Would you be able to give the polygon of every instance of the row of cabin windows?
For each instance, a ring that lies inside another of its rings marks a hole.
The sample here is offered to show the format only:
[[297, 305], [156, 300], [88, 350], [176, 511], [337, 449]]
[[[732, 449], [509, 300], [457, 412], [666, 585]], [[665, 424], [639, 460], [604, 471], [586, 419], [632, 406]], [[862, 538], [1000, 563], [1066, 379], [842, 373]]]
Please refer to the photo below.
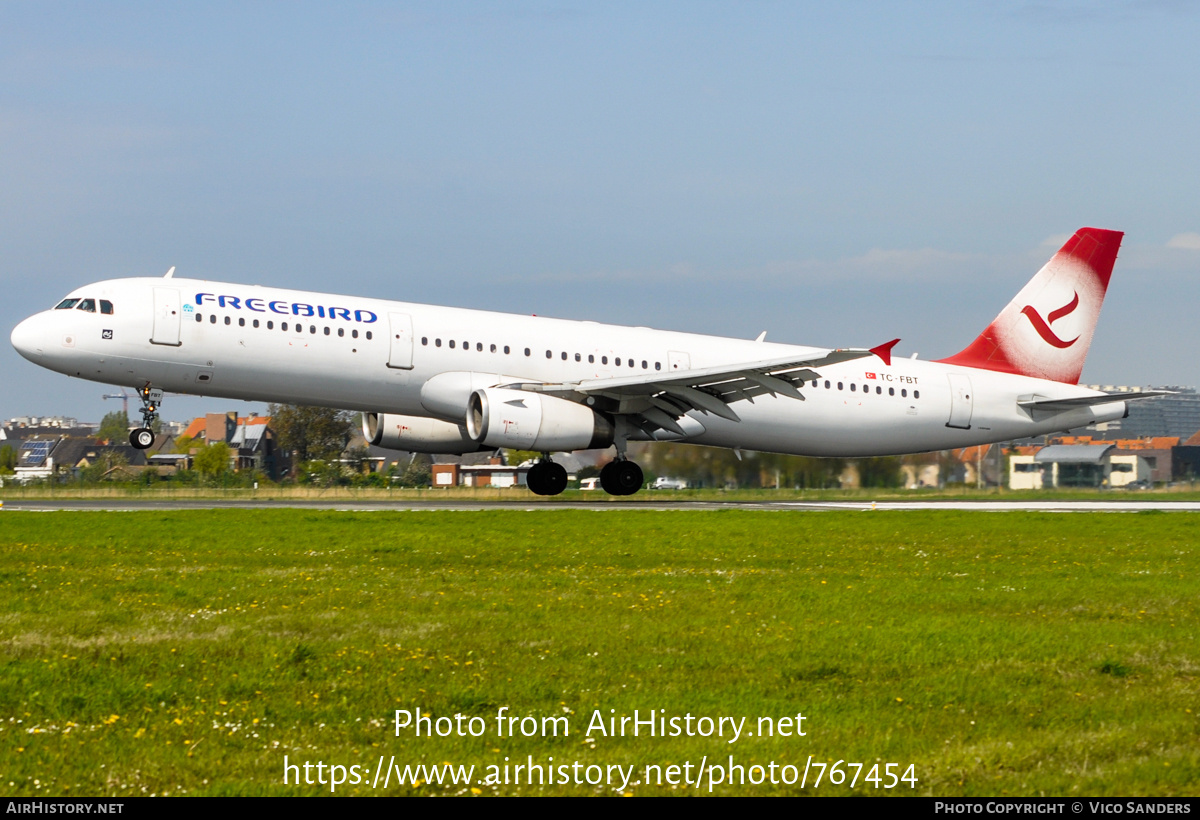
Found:
[[[871, 391], [871, 386], [863, 384], [860, 389], [863, 394], [869, 394]], [[890, 396], [896, 396], [896, 388], [890, 386], [886, 393]], [[849, 387], [850, 392], [858, 392], [858, 385], [850, 382]], [[900, 388], [900, 396], [907, 398], [909, 393], [906, 388]], [[874, 392], [878, 395], [883, 395], [883, 387], [877, 385]], [[836, 382], [836, 390], [844, 390], [845, 387], [843, 382]], [[813, 388], [818, 388], [822, 385], [819, 380], [815, 380], [811, 383]], [[831, 383], [828, 379], [823, 382], [824, 389], [831, 389]], [[912, 396], [915, 399], [919, 399], [920, 395], [919, 390], [914, 390]]]
[[[101, 300], [102, 313], [112, 313], [112, 304]], [[65, 300], [57, 309], [69, 308], [75, 300]], [[294, 324], [297, 333], [304, 333], [303, 324], [298, 322]], [[280, 329], [286, 332], [289, 328], [289, 322], [280, 322]], [[629, 357], [626, 361], [629, 367], [634, 368], [638, 363]], [[858, 392], [858, 385], [850, 382], [849, 387], [850, 392]], [[471, 344], [464, 340], [461, 344], [461, 349], [470, 350]], [[862, 385], [861, 393], [870, 394], [870, 385]], [[434, 347], [442, 347], [442, 338], [434, 338]], [[594, 365], [596, 356], [588, 353], [587, 362]], [[614, 366], [622, 366], [622, 357], [614, 357]], [[489, 344], [490, 353], [497, 353], [499, 349], [497, 345]], [[456, 340], [448, 340], [448, 348], [455, 349], [457, 345]], [[888, 396], [895, 396], [897, 390], [893, 387], [888, 387]], [[641, 369], [649, 369], [649, 361], [641, 360]], [[582, 354], [574, 353], [574, 361], [583, 362]], [[342, 338], [345, 334], [345, 328], [338, 327], [337, 335]], [[511, 348], [506, 344], [502, 349], [505, 355], [511, 354]], [[609, 356], [601, 355], [601, 365], [607, 365]], [[274, 322], [270, 319], [266, 323], [266, 329], [274, 329]], [[826, 379], [823, 383], [824, 389], [831, 389], [832, 383]], [[482, 352], [484, 348], [483, 343], [476, 343], [476, 352]], [[218, 317], [214, 314], [210, 314], [210, 323], [216, 324]], [[547, 349], [545, 353], [547, 359], [553, 359], [553, 351]], [[883, 387], [876, 385], [875, 390], [876, 395], [882, 395]], [[244, 327], [246, 323], [245, 317], [239, 317], [238, 325]], [[251, 323], [254, 328], [260, 327], [260, 321], [254, 318]], [[309, 330], [310, 334], [317, 334], [316, 325], [310, 325]], [[358, 329], [351, 329], [351, 338], [358, 338]], [[429, 337], [422, 337], [422, 346], [429, 346]], [[562, 361], [568, 361], [568, 353], [564, 351], [560, 354]], [[371, 340], [373, 336], [371, 330], [364, 333], [366, 340]], [[812, 388], [819, 388], [822, 383], [818, 380], [813, 380]], [[197, 312], [195, 320], [199, 323], [203, 321], [203, 315]], [[908, 391], [903, 387], [900, 391], [901, 397], [908, 397]], [[224, 316], [224, 323], [229, 326], [232, 322], [230, 316]], [[524, 355], [528, 357], [532, 355], [531, 348], [524, 348]], [[843, 382], [837, 382], [837, 390], [844, 390], [845, 386]], [[913, 399], [919, 399], [920, 395], [918, 390], [913, 390]], [[324, 326], [324, 335], [331, 335], [330, 327]], [[656, 361], [654, 365], [655, 370], [661, 370], [661, 363]], [[93, 300], [81, 300], [88, 303]], [[94, 304], [91, 309], [94, 313]]]
[[[455, 339], [447, 340], [447, 346], [452, 349], [456, 349], [459, 345]], [[637, 366], [636, 360], [628, 357], [625, 361], [628, 367], [633, 368]], [[586, 359], [589, 364], [596, 364], [596, 356], [592, 354], [587, 354]], [[444, 341], [440, 338], [433, 338], [433, 346], [440, 348]], [[581, 353], [573, 353], [574, 362], [582, 362], [584, 358]], [[468, 341], [462, 341], [461, 350], [470, 350], [472, 344]], [[477, 352], [484, 352], [484, 343], [477, 342], [474, 347]], [[608, 365], [610, 358], [606, 355], [602, 355], [599, 362], [603, 365]], [[568, 361], [570, 357], [566, 351], [561, 351], [560, 355], [561, 361]], [[490, 353], [497, 353], [500, 348], [495, 344], [489, 344]], [[501, 348], [505, 355], [511, 354], [511, 348], [507, 344]], [[649, 362], [646, 360], [641, 360], [641, 369], [649, 370]], [[622, 366], [622, 357], [614, 357], [614, 366]], [[423, 346], [427, 346], [431, 343], [429, 337], [422, 337], [421, 342]], [[524, 356], [529, 357], [533, 354], [531, 349], [527, 347], [523, 349]], [[554, 351], [546, 350], [545, 355], [548, 360], [554, 358]], [[654, 365], [654, 370], [662, 370], [661, 363], [656, 361]]]
[[97, 309], [97, 300], [99, 303], [99, 309], [101, 314], [112, 315], [114, 311], [112, 302], [107, 300], [98, 300], [90, 298], [68, 298], [59, 303], [55, 309], [60, 310], [69, 309], [73, 308], [87, 312], [95, 313]]
[[[295, 333], [304, 333], [304, 325], [300, 322], [294, 322]], [[280, 322], [280, 331], [289, 331], [289, 322]], [[211, 324], [217, 324], [217, 315], [209, 313], [209, 320]], [[359, 338], [359, 330], [351, 329], [350, 337], [355, 339]], [[265, 325], [268, 330], [274, 329], [274, 320], [267, 320]], [[238, 317], [238, 326], [245, 327], [247, 320], [243, 317]], [[336, 336], [345, 337], [345, 328], [338, 327]], [[330, 326], [324, 326], [323, 331], [325, 336], [332, 336]], [[255, 328], [260, 328], [260, 319], [253, 319], [251, 326]], [[223, 324], [232, 325], [232, 318], [226, 314]], [[196, 323], [203, 323], [203, 315], [196, 312]], [[317, 326], [309, 325], [309, 333], [315, 335], [317, 331]], [[367, 340], [373, 339], [372, 331], [365, 331], [364, 335]]]

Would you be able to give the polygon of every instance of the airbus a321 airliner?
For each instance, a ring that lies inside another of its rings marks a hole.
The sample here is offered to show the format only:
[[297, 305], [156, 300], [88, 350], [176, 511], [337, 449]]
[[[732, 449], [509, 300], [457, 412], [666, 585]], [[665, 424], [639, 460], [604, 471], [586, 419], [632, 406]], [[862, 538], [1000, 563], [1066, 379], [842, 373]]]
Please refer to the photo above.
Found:
[[642, 470], [626, 456], [628, 441], [659, 440], [810, 456], [862, 457], [941, 450], [1056, 432], [1123, 417], [1127, 400], [1077, 386], [1123, 233], [1084, 227], [1072, 237], [968, 348], [942, 361], [892, 360], [894, 340], [870, 349], [825, 349], [719, 337], [172, 277], [115, 279], [80, 287], [54, 307], [22, 321], [11, 334], [12, 344], [28, 361], [70, 376], [139, 389], [143, 425], [130, 434], [134, 447], [149, 448], [163, 391], [362, 411], [367, 440], [383, 448], [430, 453], [463, 453], [500, 448], [535, 450], [544, 454], [527, 475], [528, 488], [540, 495], [556, 495], [566, 487], [567, 474], [550, 453], [615, 446], [617, 457], [602, 470], [601, 485], [612, 495], [632, 495], [642, 486]]

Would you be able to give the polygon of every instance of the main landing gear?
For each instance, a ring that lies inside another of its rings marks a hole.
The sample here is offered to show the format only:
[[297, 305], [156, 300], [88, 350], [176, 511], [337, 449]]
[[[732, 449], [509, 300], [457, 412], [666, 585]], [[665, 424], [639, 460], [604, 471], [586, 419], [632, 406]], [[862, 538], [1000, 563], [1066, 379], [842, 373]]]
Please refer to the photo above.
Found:
[[[643, 481], [643, 473], [640, 467], [634, 462], [620, 456], [601, 469], [600, 480], [601, 487], [610, 495], [625, 496], [634, 494], [641, 488]], [[568, 479], [566, 470], [560, 465], [550, 461], [549, 455], [545, 454], [528, 472], [526, 482], [530, 491], [538, 495], [551, 496], [560, 494], [566, 487]]]
[[528, 488], [537, 495], [548, 496], [558, 495], [565, 489], [568, 481], [567, 473], [564, 467], [551, 461], [548, 454], [543, 454], [542, 458], [529, 470], [526, 480]]
[[616, 460], [609, 463], [600, 471], [600, 486], [609, 494], [619, 496], [633, 495], [641, 488], [643, 481], [643, 471], [636, 463], [618, 455]]
[[129, 438], [131, 444], [135, 449], [143, 450], [149, 448], [154, 443], [155, 435], [151, 427], [158, 415], [158, 411], [163, 395], [163, 390], [146, 385], [138, 391], [141, 403], [142, 426], [131, 431]]

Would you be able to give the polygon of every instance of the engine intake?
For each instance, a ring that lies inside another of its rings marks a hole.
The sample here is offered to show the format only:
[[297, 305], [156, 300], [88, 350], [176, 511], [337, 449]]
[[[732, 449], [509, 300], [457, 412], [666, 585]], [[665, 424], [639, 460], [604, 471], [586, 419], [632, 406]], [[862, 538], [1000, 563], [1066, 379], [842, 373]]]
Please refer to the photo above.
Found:
[[466, 418], [466, 427], [471, 439], [493, 449], [498, 447], [543, 451], [566, 451], [609, 447], [614, 441], [614, 425], [608, 417], [586, 406], [564, 399], [525, 391], [502, 388], [483, 388], [471, 393]]

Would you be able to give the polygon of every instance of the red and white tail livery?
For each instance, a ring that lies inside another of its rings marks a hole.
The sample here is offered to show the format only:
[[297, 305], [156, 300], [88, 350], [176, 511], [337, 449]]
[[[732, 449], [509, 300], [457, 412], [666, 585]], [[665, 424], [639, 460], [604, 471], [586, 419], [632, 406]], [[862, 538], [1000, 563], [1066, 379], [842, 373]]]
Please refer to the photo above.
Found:
[[1123, 236], [1123, 232], [1083, 227], [1076, 232], [971, 345], [943, 363], [1017, 374], [1071, 384], [1078, 383]]

